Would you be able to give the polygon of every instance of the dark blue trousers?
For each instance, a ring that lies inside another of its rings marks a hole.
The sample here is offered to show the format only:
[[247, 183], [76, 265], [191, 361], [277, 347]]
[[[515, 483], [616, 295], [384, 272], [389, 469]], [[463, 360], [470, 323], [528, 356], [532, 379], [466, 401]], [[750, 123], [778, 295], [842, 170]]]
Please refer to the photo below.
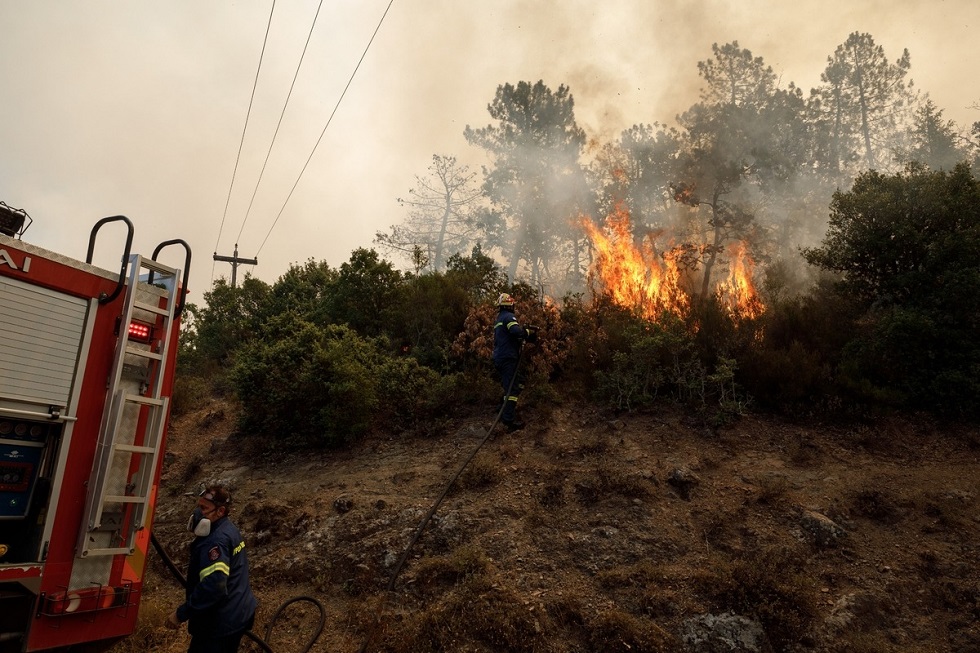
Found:
[[493, 361], [499, 375], [504, 393], [503, 400], [503, 412], [500, 419], [505, 425], [514, 422], [517, 402], [524, 385], [518, 369], [518, 359], [504, 359]]
[[228, 635], [218, 637], [202, 635], [192, 636], [189, 648], [187, 653], [237, 653], [242, 639], [246, 631], [250, 630], [254, 624], [254, 614], [249, 620], [244, 628]]

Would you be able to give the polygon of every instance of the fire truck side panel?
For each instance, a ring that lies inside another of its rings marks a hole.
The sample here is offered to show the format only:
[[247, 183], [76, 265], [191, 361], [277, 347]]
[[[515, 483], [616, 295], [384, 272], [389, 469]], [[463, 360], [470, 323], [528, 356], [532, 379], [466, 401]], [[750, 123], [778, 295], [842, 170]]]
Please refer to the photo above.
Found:
[[[14, 500], [10, 515], [0, 514], [0, 652], [48, 650], [85, 642], [108, 641], [130, 634], [135, 628], [149, 533], [149, 517], [130, 555], [80, 555], [78, 545], [86, 513], [88, 486], [98, 453], [108, 395], [107, 388], [113, 365], [124, 295], [100, 305], [97, 297], [110, 295], [117, 286], [119, 275], [0, 235], [0, 502]], [[120, 463], [119, 487], [108, 494], [126, 494], [135, 466], [127, 458]], [[104, 523], [86, 536], [116, 541], [121, 524]], [[168, 366], [164, 385], [168, 397], [173, 378], [172, 365]], [[151, 518], [159, 465], [153, 471], [154, 492], [147, 510]], [[173, 328], [170, 342], [176, 352], [177, 328]], [[146, 422], [139, 408], [130, 420]], [[18, 431], [4, 438], [5, 428]]]
[[[91, 342], [80, 386], [77, 419], [73, 424], [71, 440], [59, 465], [62, 486], [57, 504], [46, 564], [43, 573], [41, 590], [47, 597], [101, 584], [109, 587], [112, 583], [110, 575], [112, 557], [81, 559], [76, 557], [76, 543], [84, 512], [87, 493], [86, 487], [92, 468], [100, 432], [103, 409], [106, 399], [105, 386], [113, 356], [115, 317], [118, 313], [117, 301], [100, 307], [93, 321]], [[30, 631], [29, 650], [39, 650], [101, 638], [105, 622], [112, 622], [124, 632], [132, 631], [125, 619], [98, 616], [94, 613], [63, 616], [38, 616]]]

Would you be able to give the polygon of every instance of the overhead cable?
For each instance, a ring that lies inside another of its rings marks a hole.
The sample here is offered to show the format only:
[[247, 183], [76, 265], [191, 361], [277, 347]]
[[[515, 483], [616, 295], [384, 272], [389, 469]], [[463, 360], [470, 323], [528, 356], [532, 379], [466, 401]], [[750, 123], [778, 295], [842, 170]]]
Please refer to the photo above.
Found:
[[[253, 105], [255, 94], [270, 30], [275, 6], [275, 0], [273, 0], [271, 7], [259, 60], [244, 125], [236, 159], [230, 186], [227, 196], [221, 223], [219, 227], [219, 232], [215, 246], [215, 251], [217, 251], [224, 225], [236, 176], [251, 111]], [[213, 285], [214, 271], [214, 264], [212, 264], [212, 271], [211, 280]]]
[[240, 242], [242, 233], [250, 213], [252, 206], [277, 137], [287, 107], [292, 93], [310, 41], [323, 1], [321, 0], [319, 4], [298, 64], [288, 93], [285, 101], [271, 142], [250, 200], [248, 208], [239, 233], [236, 242]]
[[265, 238], [256, 253], [256, 258], [271, 234], [299, 183], [313, 156], [353, 80], [360, 66], [363, 61], [392, 5], [394, 0], [390, 0], [381, 18], [350, 77], [312, 150], [277, 215]]

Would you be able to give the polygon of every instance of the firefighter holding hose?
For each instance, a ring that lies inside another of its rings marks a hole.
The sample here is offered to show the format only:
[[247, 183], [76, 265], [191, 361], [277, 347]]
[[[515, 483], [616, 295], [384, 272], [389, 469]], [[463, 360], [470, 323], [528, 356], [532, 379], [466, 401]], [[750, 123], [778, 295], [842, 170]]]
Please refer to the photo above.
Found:
[[512, 295], [503, 292], [498, 299], [498, 313], [494, 328], [494, 344], [492, 360], [499, 375], [504, 394], [501, 422], [510, 432], [522, 429], [525, 425], [516, 418], [516, 408], [518, 398], [524, 386], [519, 370], [520, 353], [524, 342], [536, 342], [537, 327], [522, 328], [515, 315], [515, 301]]

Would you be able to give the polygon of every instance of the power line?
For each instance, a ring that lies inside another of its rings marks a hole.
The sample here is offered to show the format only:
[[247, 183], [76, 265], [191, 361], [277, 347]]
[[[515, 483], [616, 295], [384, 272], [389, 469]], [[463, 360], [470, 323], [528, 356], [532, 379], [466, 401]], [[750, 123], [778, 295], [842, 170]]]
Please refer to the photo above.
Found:
[[241, 236], [253, 205], [255, 197], [265, 171], [267, 163], [270, 157], [287, 107], [292, 93], [310, 41], [323, 1], [324, 0], [320, 0], [318, 7], [292, 81], [287, 97], [285, 101], [274, 133], [257, 181], [244, 219], [237, 239], [240, 243]]
[[392, 5], [394, 0], [390, 0], [380, 20], [364, 50], [358, 62], [337, 102], [311, 152], [300, 172], [287, 197], [277, 215], [265, 238], [256, 253], [256, 258], [271, 234], [299, 183], [313, 156], [353, 80], [356, 74], [384, 21]]
[[[273, 0], [271, 7], [259, 60], [249, 104], [234, 168], [221, 223], [219, 227], [219, 232], [215, 246], [215, 254], [220, 242], [221, 235], [225, 221], [236, 176], [245, 137], [259, 77], [269, 34], [275, 6], [275, 0]], [[211, 279], [212, 285], [214, 278], [214, 265], [213, 263]]]

